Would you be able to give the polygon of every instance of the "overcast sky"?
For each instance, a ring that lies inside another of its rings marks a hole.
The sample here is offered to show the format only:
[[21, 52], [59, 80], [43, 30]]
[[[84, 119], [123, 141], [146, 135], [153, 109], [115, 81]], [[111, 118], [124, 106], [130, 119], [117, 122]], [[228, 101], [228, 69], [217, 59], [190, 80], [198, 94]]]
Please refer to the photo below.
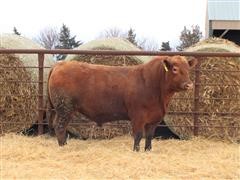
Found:
[[201, 29], [204, 33], [206, 12], [206, 0], [40, 0], [0, 0], [0, 33], [12, 33], [14, 25], [16, 26], [19, 32], [26, 37], [33, 38], [37, 36], [42, 29], [49, 26], [59, 28], [60, 28], [63, 22], [70, 28], [72, 35], [77, 35], [77, 40], [81, 40], [85, 42], [92, 40], [99, 36], [100, 32], [113, 27], [116, 27], [126, 31], [131, 27], [135, 30], [137, 37], [144, 37], [150, 39], [152, 39], [160, 44], [164, 41], [170, 41], [171, 45], [176, 46], [178, 42], [179, 36], [184, 26], [191, 27], [191, 25], [199, 25]]

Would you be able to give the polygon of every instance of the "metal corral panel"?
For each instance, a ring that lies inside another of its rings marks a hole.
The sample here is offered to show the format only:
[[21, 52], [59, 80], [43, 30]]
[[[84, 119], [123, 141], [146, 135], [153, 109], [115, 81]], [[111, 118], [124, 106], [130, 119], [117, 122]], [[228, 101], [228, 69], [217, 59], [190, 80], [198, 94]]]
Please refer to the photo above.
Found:
[[240, 20], [240, 0], [208, 0], [208, 19], [211, 20]]

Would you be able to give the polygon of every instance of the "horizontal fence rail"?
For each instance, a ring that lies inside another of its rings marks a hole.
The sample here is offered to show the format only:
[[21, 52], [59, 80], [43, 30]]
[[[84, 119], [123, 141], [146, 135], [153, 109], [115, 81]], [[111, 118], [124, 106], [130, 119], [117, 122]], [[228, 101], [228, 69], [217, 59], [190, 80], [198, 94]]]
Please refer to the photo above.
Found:
[[[207, 115], [205, 116], [211, 115], [222, 116], [227, 115], [236, 116], [240, 116], [240, 112], [209, 112], [193, 111], [168, 111], [168, 114], [171, 115], [189, 115], [191, 116], [195, 114], [202, 115]], [[55, 109], [38, 108], [36, 109], [29, 108], [28, 110], [33, 110], [31, 111], [38, 110], [45, 111], [50, 110], [54, 111]], [[14, 109], [19, 110], [24, 110], [24, 108], [13, 107], [12, 109], [11, 107], [9, 108], [0, 109], [0, 111], [6, 110], [10, 110]], [[39, 97], [38, 95], [37, 97]]]
[[150, 56], [163, 55], [172, 56], [177, 55], [186, 56], [205, 57], [240, 57], [240, 53], [226, 52], [177, 52], [173, 52], [153, 51], [124, 51], [104, 50], [80, 50], [60, 49], [51, 50], [43, 49], [0, 49], [0, 53], [5, 54], [9, 54], [13, 53], [20, 54], [76, 54], [95, 55], [115, 55], [123, 56], [121, 55], [146, 56]]
[[[162, 125], [160, 124], [157, 126], [162, 127], [190, 127], [194, 128], [196, 126], [192, 125]], [[198, 128], [210, 127], [217, 128], [223, 128], [223, 127], [223, 126], [216, 126], [203, 125], [199, 125]], [[113, 126], [126, 125], [123, 123], [117, 123], [119, 124], [114, 124], [108, 125], [110, 124], [105, 124], [105, 126]], [[79, 123], [77, 122], [70, 122], [69, 125], [78, 125]], [[224, 126], [224, 127], [225, 127], [230, 128], [240, 128], [237, 126]], [[42, 123], [38, 123], [38, 125], [48, 125], [48, 123], [44, 122]], [[12, 122], [2, 122], [2, 124], [12, 124]], [[89, 122], [87, 122], [85, 123], [81, 123], [84, 126], [89, 125]], [[27, 123], [17, 122], [14, 124], [25, 124]], [[93, 126], [96, 125], [92, 122], [90, 122]]]
[[[80, 54], [98, 56], [104, 56], [108, 55], [115, 56], [155, 56], [159, 55], [170, 56], [178, 55], [185, 56], [192, 56], [198, 58], [199, 62], [194, 70], [195, 74], [194, 84], [195, 84], [194, 98], [185, 97], [173, 98], [179, 100], [193, 100], [193, 111], [170, 111], [167, 113], [171, 116], [172, 115], [187, 115], [192, 116], [194, 120], [194, 124], [189, 126], [183, 125], [172, 125], [172, 127], [189, 127], [193, 128], [194, 135], [199, 135], [199, 128], [210, 127], [217, 128], [221, 128], [224, 126], [207, 126], [199, 125], [199, 116], [204, 115], [227, 116], [236, 117], [236, 116], [240, 118], [240, 112], [203, 112], [199, 111], [200, 107], [200, 102], [204, 99], [208, 99], [213, 101], [222, 100], [233, 100], [233, 98], [225, 97], [212, 97], [206, 98], [200, 97], [200, 88], [204, 86], [240, 86], [240, 84], [228, 84], [220, 83], [201, 82], [200, 76], [202, 72], [223, 73], [240, 73], [240, 71], [236, 70], [221, 70], [201, 69], [200, 67], [201, 63], [204, 59], [201, 57], [240, 57], [240, 53], [224, 52], [170, 52], [148, 51], [123, 51], [101, 50], [82, 50], [60, 49], [51, 50], [41, 49], [0, 49], [0, 54], [38, 54], [38, 66], [22, 66], [18, 67], [12, 66], [0, 66], [0, 70], [5, 69], [14, 69], [18, 68], [39, 69], [38, 77], [38, 81], [28, 80], [30, 81], [25, 81], [17, 79], [9, 79], [0, 81], [1, 84], [6, 83], [31, 83], [38, 84], [38, 94], [29, 96], [25, 95], [24, 97], [29, 98], [34, 97], [38, 97], [38, 108], [34, 110], [38, 111], [37, 124], [38, 122], [38, 134], [43, 134], [43, 125], [47, 125], [43, 121], [44, 113], [47, 109], [43, 106], [43, 98], [47, 96], [43, 92], [43, 84], [48, 82], [43, 77], [44, 69], [52, 68], [48, 66], [44, 66], [44, 58], [45, 54]], [[236, 94], [234, 100], [240, 100], [240, 97]], [[240, 128], [240, 127], [230, 126], [225, 126], [231, 128]], [[4, 109], [0, 107], [0, 112], [1, 112], [9, 108]], [[159, 126], [165, 127], [168, 125], [160, 125]], [[71, 122], [71, 124], [79, 124], [77, 123]], [[10, 122], [0, 122], [3, 123], [12, 123]], [[0, 94], [0, 97], [5, 95]], [[218, 117], [215, 117], [216, 122]], [[19, 94], [18, 96], [23, 96]]]

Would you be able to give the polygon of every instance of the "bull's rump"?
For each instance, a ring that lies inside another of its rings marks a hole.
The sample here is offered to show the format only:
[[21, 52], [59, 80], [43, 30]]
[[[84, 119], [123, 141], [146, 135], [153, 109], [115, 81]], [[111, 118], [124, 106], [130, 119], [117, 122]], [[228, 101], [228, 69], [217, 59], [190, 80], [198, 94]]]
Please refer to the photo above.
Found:
[[129, 119], [128, 117], [127, 110], [125, 104], [126, 89], [129, 78], [129, 68], [125, 67], [114, 67], [108, 66], [92, 65], [73, 61], [69, 62], [62, 62], [55, 66], [53, 70], [49, 79], [49, 92], [50, 98], [54, 107], [58, 105], [60, 99], [66, 103], [72, 105], [74, 111], [78, 111], [95, 121], [106, 121], [124, 119]]

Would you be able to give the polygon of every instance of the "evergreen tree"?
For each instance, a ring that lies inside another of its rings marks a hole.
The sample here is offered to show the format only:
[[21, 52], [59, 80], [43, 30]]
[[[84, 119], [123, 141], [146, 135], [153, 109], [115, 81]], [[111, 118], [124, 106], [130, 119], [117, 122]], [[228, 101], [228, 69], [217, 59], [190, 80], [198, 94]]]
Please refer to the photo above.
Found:
[[[77, 47], [83, 43], [81, 41], [77, 41], [75, 40], [76, 36], [71, 37], [70, 30], [64, 23], [60, 30], [59, 37], [59, 44], [55, 47], [58, 49], [72, 49], [76, 47]], [[65, 59], [66, 55], [60, 54], [58, 56], [57, 54], [57, 59], [60, 60], [61, 60]]]
[[18, 32], [16, 27], [14, 27], [13, 30], [14, 34], [21, 36], [20, 35], [22, 34]]
[[136, 39], [136, 34], [135, 34], [133, 29], [131, 28], [130, 28], [127, 35], [127, 40], [131, 42], [133, 44], [137, 46], [138, 46]]
[[201, 33], [200, 28], [197, 24], [196, 26], [192, 26], [192, 29], [190, 30], [185, 27], [187, 26], [184, 26], [184, 28], [182, 32], [181, 31], [180, 39], [181, 43], [177, 48], [177, 50], [181, 51], [186, 48], [189, 47], [194, 44], [198, 42], [199, 42], [202, 37], [202, 31]]
[[161, 48], [160, 51], [171, 51], [171, 47], [170, 46], [169, 41], [165, 42], [162, 42]]

